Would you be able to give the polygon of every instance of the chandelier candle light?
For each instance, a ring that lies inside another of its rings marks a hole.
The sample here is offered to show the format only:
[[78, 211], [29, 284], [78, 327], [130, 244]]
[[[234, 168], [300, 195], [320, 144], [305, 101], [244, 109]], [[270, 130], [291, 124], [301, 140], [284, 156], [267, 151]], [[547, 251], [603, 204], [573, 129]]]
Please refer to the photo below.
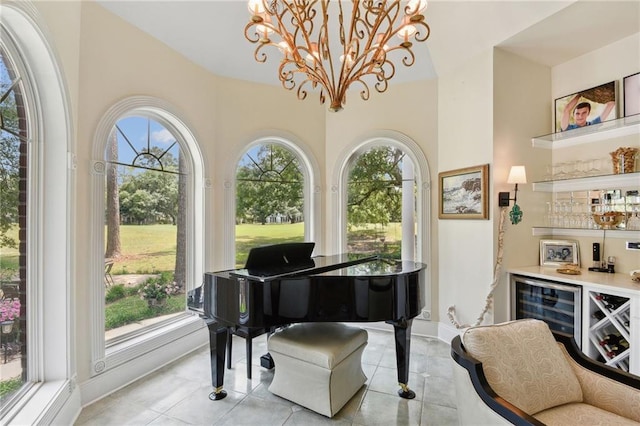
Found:
[[[368, 100], [370, 95], [369, 84], [374, 83], [375, 90], [381, 93], [386, 91], [389, 81], [395, 74], [395, 65], [389, 58], [390, 53], [399, 50], [404, 53], [401, 63], [409, 68], [415, 61], [412, 41], [425, 42], [431, 32], [422, 14], [427, 6], [427, 0], [352, 0], [250, 0], [248, 6], [251, 17], [245, 28], [245, 37], [252, 43], [257, 44], [254, 54], [255, 61], [266, 62], [267, 56], [263, 49], [266, 45], [276, 47], [282, 54], [278, 75], [283, 87], [289, 90], [297, 89], [297, 97], [301, 100], [306, 98], [308, 89], [320, 88], [320, 101], [323, 105], [328, 97], [331, 111], [340, 111], [346, 103], [346, 90], [354, 83], [359, 83], [361, 99]], [[350, 8], [351, 14], [349, 19], [346, 13]], [[341, 43], [331, 45], [330, 40]]]

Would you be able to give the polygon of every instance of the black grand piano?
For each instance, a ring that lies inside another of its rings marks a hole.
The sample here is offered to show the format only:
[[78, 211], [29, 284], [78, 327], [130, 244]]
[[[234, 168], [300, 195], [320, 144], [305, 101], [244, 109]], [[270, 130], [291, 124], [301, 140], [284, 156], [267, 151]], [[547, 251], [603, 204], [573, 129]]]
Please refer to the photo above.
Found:
[[[209, 397], [214, 401], [227, 396], [223, 388], [226, 340], [234, 333], [249, 339], [279, 327], [302, 322], [371, 322], [384, 321], [394, 326], [399, 395], [410, 400], [415, 394], [408, 386], [411, 329], [412, 319], [420, 313], [424, 305], [422, 286], [426, 265], [417, 262], [393, 260], [374, 255], [350, 254], [310, 257], [315, 243], [279, 244], [253, 248], [250, 252], [245, 268], [205, 274], [203, 286], [194, 290], [188, 295], [188, 307], [199, 314], [207, 323], [210, 337], [211, 371], [214, 390]], [[261, 360], [261, 365], [269, 367], [270, 356], [266, 354]], [[251, 363], [249, 342], [247, 364]]]

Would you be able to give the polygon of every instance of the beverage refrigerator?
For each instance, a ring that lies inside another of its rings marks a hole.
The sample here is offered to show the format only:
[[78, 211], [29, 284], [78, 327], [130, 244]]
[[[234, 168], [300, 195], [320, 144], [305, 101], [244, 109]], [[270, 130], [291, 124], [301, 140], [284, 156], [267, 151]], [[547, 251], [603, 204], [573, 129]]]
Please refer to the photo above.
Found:
[[533, 318], [543, 320], [549, 325], [550, 329], [568, 334], [573, 335], [578, 346], [582, 347], [581, 328], [581, 293], [582, 287], [576, 286], [516, 275], [511, 275], [511, 319]]

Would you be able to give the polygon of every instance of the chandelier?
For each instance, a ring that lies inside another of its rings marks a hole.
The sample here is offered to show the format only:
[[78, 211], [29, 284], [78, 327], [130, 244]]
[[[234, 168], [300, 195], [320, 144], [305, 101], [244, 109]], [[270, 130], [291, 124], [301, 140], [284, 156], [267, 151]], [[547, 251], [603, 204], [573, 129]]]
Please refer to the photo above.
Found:
[[[339, 111], [345, 106], [347, 89], [355, 83], [359, 86], [361, 98], [366, 101], [370, 96], [369, 84], [373, 84], [377, 92], [382, 93], [387, 90], [389, 80], [395, 75], [396, 67], [388, 55], [395, 51], [403, 53], [401, 63], [408, 68], [415, 63], [412, 40], [423, 43], [429, 36], [430, 30], [422, 14], [427, 6], [427, 0], [355, 0], [351, 1], [335, 0], [337, 7], [329, 10], [331, 0], [249, 0], [248, 5], [251, 17], [245, 28], [245, 39], [257, 45], [254, 54], [255, 61], [265, 63], [268, 57], [262, 49], [269, 45], [277, 48], [282, 54], [278, 75], [283, 87], [289, 90], [297, 89], [297, 97], [301, 100], [306, 98], [308, 90], [320, 89], [319, 97], [322, 104], [329, 98], [331, 111]], [[351, 9], [350, 17], [344, 14]]]

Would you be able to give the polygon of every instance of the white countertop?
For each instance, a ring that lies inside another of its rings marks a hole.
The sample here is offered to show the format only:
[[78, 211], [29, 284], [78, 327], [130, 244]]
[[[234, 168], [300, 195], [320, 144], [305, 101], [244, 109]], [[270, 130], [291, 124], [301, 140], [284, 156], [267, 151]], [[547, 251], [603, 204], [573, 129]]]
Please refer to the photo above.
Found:
[[511, 268], [507, 271], [508, 273], [549, 280], [576, 285], [586, 286], [597, 289], [600, 291], [610, 290], [620, 292], [634, 293], [631, 295], [637, 295], [640, 291], [640, 283], [632, 281], [630, 274], [616, 273], [612, 274], [604, 272], [596, 272], [590, 271], [586, 268], [580, 268], [581, 275], [569, 275], [556, 272], [557, 267], [528, 266]]

